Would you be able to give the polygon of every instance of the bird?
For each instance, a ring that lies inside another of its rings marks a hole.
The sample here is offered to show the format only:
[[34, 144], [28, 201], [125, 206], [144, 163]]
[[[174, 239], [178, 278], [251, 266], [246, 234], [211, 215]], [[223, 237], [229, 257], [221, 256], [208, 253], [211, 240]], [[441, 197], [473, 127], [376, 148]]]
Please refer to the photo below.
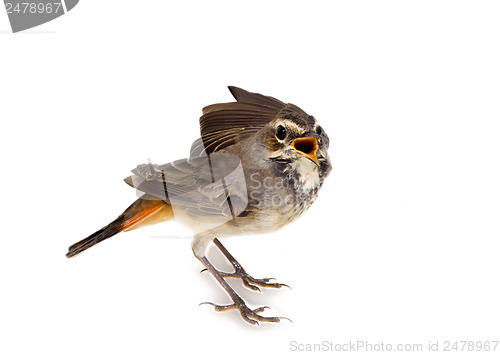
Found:
[[[294, 221], [312, 205], [332, 168], [331, 160], [328, 153], [329, 137], [317, 120], [294, 104], [285, 103], [273, 97], [247, 91], [234, 86], [227, 87], [236, 101], [214, 104], [204, 107], [200, 119], [200, 137], [192, 145], [188, 158], [161, 165], [149, 163], [138, 165], [124, 181], [140, 194], [139, 198], [111, 223], [84, 239], [70, 246], [66, 255], [69, 259], [91, 247], [119, 233], [166, 221], [174, 220], [190, 228], [193, 233], [192, 250], [194, 255], [213, 276], [231, 299], [232, 303], [225, 305], [203, 302], [214, 307], [215, 311], [238, 310], [243, 320], [252, 325], [258, 325], [262, 322], [277, 323], [287, 317], [265, 316], [261, 314], [268, 306], [251, 309], [242, 298], [227, 282], [226, 278], [240, 278], [244, 286], [254, 291], [260, 291], [260, 287], [280, 288], [286, 284], [278, 283], [272, 278], [255, 278], [250, 276], [218, 239], [229, 236], [274, 232]], [[211, 244], [215, 245], [234, 268], [234, 272], [223, 272], [215, 268], [207, 257], [207, 250]]]

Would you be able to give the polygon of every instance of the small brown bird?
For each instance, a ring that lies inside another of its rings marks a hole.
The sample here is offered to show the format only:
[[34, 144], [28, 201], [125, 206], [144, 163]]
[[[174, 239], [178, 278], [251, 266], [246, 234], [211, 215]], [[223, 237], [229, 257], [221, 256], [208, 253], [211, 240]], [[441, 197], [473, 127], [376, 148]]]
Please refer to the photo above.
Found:
[[[231, 305], [221, 305], [205, 302], [214, 306], [216, 311], [238, 309], [243, 319], [252, 324], [263, 322], [278, 322], [285, 317], [266, 317], [260, 314], [267, 306], [251, 310], [224, 279], [232, 277], [240, 278], [246, 287], [258, 292], [259, 286], [278, 288], [286, 285], [273, 282], [269, 278], [257, 279], [249, 275], [217, 238], [231, 235], [269, 232], [280, 228], [293, 221], [311, 206], [331, 169], [330, 159], [327, 151], [329, 144], [328, 136], [315, 119], [293, 104], [286, 104], [274, 98], [230, 86], [229, 90], [237, 101], [206, 106], [200, 119], [201, 138], [193, 144], [189, 158], [162, 165], [152, 164], [139, 165], [125, 181], [143, 194], [113, 222], [85, 239], [71, 246], [66, 256], [70, 258], [98, 243], [119, 233], [157, 223], [174, 219], [190, 228], [195, 235], [192, 245], [193, 253], [220, 284], [233, 300]], [[234, 267], [234, 273], [225, 273], [217, 270], [206, 257], [206, 249], [212, 241]]]

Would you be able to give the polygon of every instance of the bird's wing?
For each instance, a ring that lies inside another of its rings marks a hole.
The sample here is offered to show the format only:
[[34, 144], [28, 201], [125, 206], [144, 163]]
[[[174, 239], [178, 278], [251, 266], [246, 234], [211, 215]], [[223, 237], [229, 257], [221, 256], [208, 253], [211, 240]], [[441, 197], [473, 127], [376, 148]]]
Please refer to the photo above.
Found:
[[245, 178], [240, 159], [236, 155], [223, 153], [217, 153], [209, 155], [179, 160], [164, 165], [152, 164], [143, 164], [131, 171], [135, 174], [124, 179], [129, 185], [146, 194], [150, 198], [167, 201], [173, 208], [174, 212], [179, 211], [195, 216], [232, 217], [239, 215], [246, 208], [248, 201]]
[[229, 86], [229, 90], [238, 102], [220, 103], [208, 106], [203, 109], [203, 114], [200, 119], [201, 139], [194, 143], [190, 156], [198, 156], [215, 152], [234, 144], [249, 137], [257, 132], [276, 117], [280, 110], [284, 108], [286, 104], [272, 97], [250, 92], [233, 86]]

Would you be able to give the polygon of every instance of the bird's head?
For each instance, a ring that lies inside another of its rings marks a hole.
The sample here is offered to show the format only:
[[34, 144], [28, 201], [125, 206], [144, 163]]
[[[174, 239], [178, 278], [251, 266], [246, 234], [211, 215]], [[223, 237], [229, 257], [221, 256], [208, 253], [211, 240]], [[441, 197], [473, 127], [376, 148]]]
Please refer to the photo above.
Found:
[[288, 104], [286, 108], [280, 111], [276, 118], [267, 124], [263, 131], [263, 143], [267, 149], [267, 156], [268, 160], [289, 163], [297, 162], [305, 164], [313, 164], [319, 167], [329, 164], [327, 151], [329, 146], [329, 139], [326, 133], [314, 117], [307, 114], [293, 105]]

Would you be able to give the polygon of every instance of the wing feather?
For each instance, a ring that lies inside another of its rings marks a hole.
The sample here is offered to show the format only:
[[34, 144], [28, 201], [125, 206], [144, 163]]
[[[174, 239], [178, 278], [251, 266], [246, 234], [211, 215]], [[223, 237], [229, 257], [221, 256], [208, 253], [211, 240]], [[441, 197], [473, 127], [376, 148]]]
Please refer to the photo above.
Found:
[[245, 90], [230, 85], [229, 89], [238, 102], [221, 103], [210, 105], [203, 109], [203, 114], [200, 119], [201, 142], [197, 141], [191, 151], [192, 155], [198, 156], [215, 152], [244, 140], [257, 132], [274, 119], [286, 104], [274, 98], [255, 93], [251, 93]]
[[239, 159], [236, 155], [221, 153], [215, 153], [207, 156], [185, 159], [162, 165], [154, 164], [143, 164], [132, 170], [134, 175], [124, 179], [129, 185], [145, 193], [148, 198], [164, 200], [171, 204], [175, 212], [181, 210], [191, 216], [220, 216], [225, 217], [230, 216], [234, 213], [240, 214], [246, 207], [248, 200], [244, 173]]

